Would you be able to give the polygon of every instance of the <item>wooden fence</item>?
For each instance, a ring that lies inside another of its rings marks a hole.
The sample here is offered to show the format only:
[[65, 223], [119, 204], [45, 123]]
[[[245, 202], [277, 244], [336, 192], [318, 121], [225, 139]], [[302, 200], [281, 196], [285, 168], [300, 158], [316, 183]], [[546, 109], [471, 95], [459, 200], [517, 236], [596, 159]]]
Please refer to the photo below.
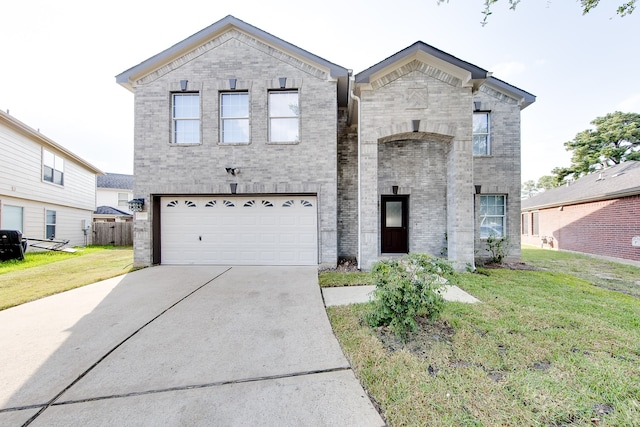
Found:
[[133, 246], [133, 222], [93, 222], [93, 245]]

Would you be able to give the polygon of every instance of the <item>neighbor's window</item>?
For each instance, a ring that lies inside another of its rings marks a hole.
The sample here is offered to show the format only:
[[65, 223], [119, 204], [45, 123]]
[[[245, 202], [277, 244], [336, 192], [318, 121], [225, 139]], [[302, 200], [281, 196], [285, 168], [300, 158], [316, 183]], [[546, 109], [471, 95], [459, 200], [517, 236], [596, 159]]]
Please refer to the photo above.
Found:
[[530, 230], [529, 225], [529, 212], [521, 214], [521, 234], [524, 235], [528, 235]]
[[49, 182], [60, 185], [63, 185], [64, 181], [64, 159], [61, 157], [43, 148], [43, 180]]
[[486, 238], [490, 236], [501, 237], [505, 237], [505, 206], [506, 196], [502, 195], [480, 195], [480, 219], [481, 217], [480, 234], [480, 238]]
[[249, 143], [249, 94], [246, 92], [230, 92], [228, 93], [221, 93], [220, 97], [221, 143]]
[[118, 206], [121, 207], [128, 207], [128, 193], [118, 193]]
[[0, 216], [2, 220], [0, 224], [0, 229], [11, 230], [16, 230], [23, 231], [23, 207], [6, 205], [2, 205], [2, 215]]
[[176, 144], [196, 144], [200, 143], [200, 97], [198, 93], [176, 93], [172, 95], [172, 113], [173, 123], [172, 142]]
[[486, 156], [490, 155], [490, 114], [487, 112], [475, 112], [473, 115], [473, 155], [478, 156]]
[[56, 211], [50, 210], [46, 210], [46, 233], [45, 238], [50, 239], [54, 239], [56, 234]]
[[273, 91], [269, 92], [269, 142], [299, 142], [299, 95], [297, 90], [294, 91]]
[[535, 236], [539, 235], [539, 212], [533, 212], [532, 215], [532, 220], [533, 230], [532, 234]]

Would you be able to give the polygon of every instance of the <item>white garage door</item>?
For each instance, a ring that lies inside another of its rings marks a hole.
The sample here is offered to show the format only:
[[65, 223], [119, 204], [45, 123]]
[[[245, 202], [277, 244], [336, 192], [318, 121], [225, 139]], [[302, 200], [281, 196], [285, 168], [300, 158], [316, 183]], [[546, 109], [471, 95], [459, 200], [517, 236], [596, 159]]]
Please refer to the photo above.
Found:
[[180, 197], [161, 197], [161, 263], [166, 264], [290, 265], [314, 265], [318, 264], [317, 245], [317, 200], [315, 196], [261, 196], [249, 197], [227, 196], [216, 197], [180, 196]]

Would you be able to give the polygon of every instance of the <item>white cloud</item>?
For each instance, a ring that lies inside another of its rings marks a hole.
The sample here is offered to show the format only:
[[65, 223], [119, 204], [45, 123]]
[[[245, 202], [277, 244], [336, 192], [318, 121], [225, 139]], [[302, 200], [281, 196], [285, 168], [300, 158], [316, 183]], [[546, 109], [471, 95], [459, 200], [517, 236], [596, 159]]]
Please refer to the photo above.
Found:
[[520, 62], [505, 62], [496, 64], [490, 69], [494, 76], [502, 80], [507, 80], [522, 73], [526, 70], [526, 66]]

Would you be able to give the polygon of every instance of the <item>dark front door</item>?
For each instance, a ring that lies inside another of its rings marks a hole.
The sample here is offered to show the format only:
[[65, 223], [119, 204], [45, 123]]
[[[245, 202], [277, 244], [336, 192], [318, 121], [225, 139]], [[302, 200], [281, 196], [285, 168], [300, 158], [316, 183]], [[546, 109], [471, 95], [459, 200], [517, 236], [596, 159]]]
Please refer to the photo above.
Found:
[[408, 253], [408, 196], [382, 196], [382, 245], [381, 249], [382, 253]]

